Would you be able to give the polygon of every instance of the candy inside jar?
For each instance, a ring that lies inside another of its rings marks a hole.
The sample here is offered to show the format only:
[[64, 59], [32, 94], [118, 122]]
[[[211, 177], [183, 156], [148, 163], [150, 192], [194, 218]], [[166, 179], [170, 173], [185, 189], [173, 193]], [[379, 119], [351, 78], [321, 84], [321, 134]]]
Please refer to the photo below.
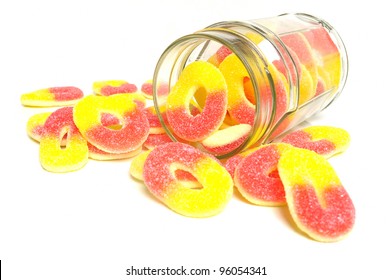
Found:
[[[174, 42], [165, 50], [157, 64], [153, 78], [154, 103], [158, 116], [167, 134], [172, 140], [191, 144], [200, 149], [222, 158], [230, 156], [254, 146], [272, 141], [275, 138], [326, 107], [341, 93], [347, 77], [348, 65], [347, 55], [343, 42], [335, 30], [325, 21], [306, 14], [286, 14], [276, 17], [246, 21], [229, 21], [217, 23], [194, 33], [180, 38]], [[161, 82], [167, 84], [169, 89], [166, 94], [158, 93], [158, 86]]]

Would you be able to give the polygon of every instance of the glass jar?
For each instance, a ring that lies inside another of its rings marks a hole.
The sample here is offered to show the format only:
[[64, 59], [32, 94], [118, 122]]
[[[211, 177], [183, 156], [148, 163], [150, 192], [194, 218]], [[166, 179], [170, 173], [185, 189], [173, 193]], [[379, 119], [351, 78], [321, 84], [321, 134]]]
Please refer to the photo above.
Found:
[[[346, 50], [340, 37], [330, 24], [311, 15], [300, 13], [296, 14], [285, 14], [275, 17], [245, 21], [230, 21], [220, 22], [176, 40], [163, 52], [156, 66], [153, 81], [153, 99], [157, 114], [166, 132], [173, 141], [189, 142], [176, 135], [165, 115], [167, 107], [166, 102], [171, 90], [178, 81], [184, 69], [193, 62], [202, 60], [209, 62], [219, 68], [225, 77], [228, 90], [228, 109], [220, 130], [237, 126], [250, 127], [249, 131], [241, 139], [236, 139], [237, 130], [233, 129], [232, 135], [223, 133], [222, 142], [226, 149], [210, 149], [203, 145], [203, 141], [195, 141], [190, 143], [201, 149], [211, 153], [220, 158], [228, 157], [254, 146], [270, 142], [277, 137], [331, 104], [341, 92], [345, 84], [348, 71], [348, 60]], [[202, 113], [206, 97], [199, 93], [204, 90], [196, 87], [193, 91], [190, 106], [197, 106]], [[165, 82], [170, 90], [166, 93], [159, 92], [159, 86]], [[224, 72], [234, 71], [238, 70], [234, 77]], [[238, 141], [234, 145], [225, 145], [234, 139]], [[198, 115], [188, 108], [188, 114]]]

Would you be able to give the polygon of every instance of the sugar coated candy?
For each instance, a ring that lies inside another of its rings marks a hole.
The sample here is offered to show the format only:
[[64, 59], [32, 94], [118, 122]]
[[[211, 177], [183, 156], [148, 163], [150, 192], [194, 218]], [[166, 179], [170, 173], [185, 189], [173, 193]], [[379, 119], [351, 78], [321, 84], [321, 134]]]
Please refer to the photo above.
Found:
[[241, 160], [234, 172], [234, 184], [242, 195], [249, 201], [254, 204], [266, 206], [278, 206], [286, 204], [285, 193], [283, 185], [279, 177], [277, 166], [282, 153], [291, 148], [291, 145], [279, 143], [280, 144], [271, 144], [263, 146]]
[[[225, 80], [220, 70], [208, 62], [202, 61], [195, 61], [185, 67], [177, 82], [171, 90], [167, 99], [167, 110], [166, 112], [169, 124], [175, 134], [182, 139], [190, 141], [199, 141], [206, 138], [219, 129], [225, 117], [227, 106], [227, 89]], [[204, 88], [206, 92], [205, 106], [201, 112], [195, 116], [191, 114], [190, 107], [191, 100], [195, 92], [200, 88]]]
[[344, 151], [348, 148], [350, 141], [350, 135], [345, 129], [329, 126], [310, 126], [305, 128], [291, 132], [282, 138], [281, 142], [287, 143], [299, 148], [302, 148], [314, 151], [315, 152], [328, 158], [336, 154], [340, 153]]
[[[73, 107], [64, 107], [57, 110], [50, 115], [45, 122], [41, 136], [39, 154], [41, 164], [44, 169], [53, 172], [67, 172], [77, 170], [83, 167], [87, 163], [88, 157], [88, 152], [87, 141], [83, 138], [78, 129], [75, 125], [73, 119]], [[65, 142], [63, 148], [62, 145], [63, 141]]]
[[21, 101], [22, 105], [27, 106], [38, 107], [42, 107], [63, 106], [72, 105], [78, 102], [84, 95], [82, 91], [78, 87], [68, 86], [66, 87], [53, 87], [40, 89], [32, 92], [26, 93], [21, 95]]
[[296, 225], [304, 232], [317, 241], [330, 242], [341, 240], [350, 233], [354, 225], [355, 219], [355, 207], [349, 195], [343, 186], [335, 171], [326, 159], [322, 156], [312, 151], [298, 148], [292, 148], [284, 152], [281, 157], [278, 164], [278, 171], [284, 187], [288, 209]]
[[[148, 156], [144, 165], [143, 177], [146, 185], [150, 192], [157, 198], [174, 211], [183, 215], [193, 217], [208, 217], [220, 213], [231, 198], [233, 190], [233, 183], [230, 175], [222, 165], [214, 158], [189, 145], [176, 142], [178, 143], [170, 143], [156, 147]], [[202, 188], [190, 188], [182, 183], [176, 176], [176, 170], [182, 170], [191, 174], [200, 184]]]

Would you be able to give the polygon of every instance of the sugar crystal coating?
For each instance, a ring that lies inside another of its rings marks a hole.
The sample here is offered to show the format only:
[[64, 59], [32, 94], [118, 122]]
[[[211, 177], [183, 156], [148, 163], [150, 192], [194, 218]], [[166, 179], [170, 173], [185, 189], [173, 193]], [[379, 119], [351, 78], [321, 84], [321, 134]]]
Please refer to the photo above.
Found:
[[235, 185], [241, 194], [249, 201], [255, 204], [267, 206], [278, 206], [286, 204], [284, 187], [277, 172], [277, 166], [282, 153], [292, 147], [289, 145], [280, 143], [278, 144], [271, 144], [260, 147], [259, 149], [242, 159], [236, 168], [234, 174], [234, 181]]
[[336, 173], [332, 167], [324, 157], [312, 151], [298, 148], [293, 148], [284, 152], [279, 160], [278, 167], [279, 174], [284, 186], [289, 211], [294, 221], [299, 228], [313, 239], [324, 242], [331, 242], [341, 240], [352, 230], [355, 220], [355, 207], [350, 197], [340, 181]]
[[139, 154], [142, 150], [142, 146], [133, 150], [129, 152], [123, 153], [110, 153], [99, 149], [90, 143], [88, 143], [89, 154], [89, 158], [92, 159], [102, 161], [116, 160], [123, 159], [131, 158]]
[[105, 81], [97, 81], [93, 83], [93, 92], [96, 94], [105, 96], [109, 96], [114, 94], [133, 93], [137, 92], [137, 86], [134, 84], [128, 83], [127, 81], [121, 80], [107, 80]]
[[161, 145], [172, 142], [174, 141], [165, 133], [161, 133], [163, 134], [149, 134], [146, 140], [143, 145], [144, 145], [144, 147], [150, 150], [151, 150], [160, 145]]
[[84, 94], [79, 88], [71, 86], [65, 87], [53, 87], [40, 89], [32, 92], [26, 93], [21, 95], [21, 101], [22, 105], [26, 106], [41, 107], [64, 106], [68, 105], [72, 105], [82, 98]]
[[215, 155], [219, 155], [226, 154], [237, 149], [241, 145], [242, 145], [249, 135], [252, 127], [247, 124], [237, 124], [239, 125], [232, 126], [219, 130], [215, 132], [210, 136], [203, 140], [201, 143], [205, 150]]
[[[218, 69], [210, 63], [202, 61], [195, 61], [185, 67], [180, 76], [177, 82], [170, 92], [167, 99], [167, 113], [168, 122], [174, 133], [182, 139], [190, 141], [199, 141], [205, 139], [219, 128], [223, 122], [226, 113], [227, 105], [227, 91], [225, 79]], [[189, 109], [193, 95], [200, 88], [204, 88], [206, 92], [206, 96], [205, 105], [202, 111], [198, 114], [194, 116]]]
[[[215, 215], [222, 211], [231, 197], [233, 184], [230, 176], [223, 166], [219, 164], [217, 160], [195, 148], [186, 144], [178, 143], [170, 143], [156, 147], [149, 155], [144, 165], [143, 177], [147, 187], [152, 194], [174, 211], [186, 216], [197, 217], [206, 217]], [[190, 188], [177, 179], [176, 170], [182, 170], [188, 172], [198, 180], [202, 188]]]
[[[90, 95], [79, 101], [74, 108], [74, 119], [75, 123], [84, 137], [92, 144], [101, 150], [110, 153], [128, 153], [140, 147], [148, 137], [149, 128], [148, 121], [145, 115], [134, 102], [135, 94], [117, 94], [110, 96], [100, 96]], [[101, 117], [104, 113], [112, 114], [118, 118], [122, 125], [120, 129], [113, 129], [103, 125]]]
[[303, 129], [297, 130], [287, 134], [281, 141], [292, 145], [296, 147], [311, 150], [315, 152], [328, 158], [334, 155], [342, 152], [346, 150], [349, 145], [350, 141], [350, 136], [347, 131], [341, 128], [334, 127], [330, 126], [310, 126]]

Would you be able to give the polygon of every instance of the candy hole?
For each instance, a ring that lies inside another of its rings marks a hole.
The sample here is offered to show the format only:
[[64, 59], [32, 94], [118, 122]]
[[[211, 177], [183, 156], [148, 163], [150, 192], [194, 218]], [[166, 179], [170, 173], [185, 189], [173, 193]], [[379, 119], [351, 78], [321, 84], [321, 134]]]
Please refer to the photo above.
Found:
[[194, 94], [194, 102], [191, 102], [189, 106], [189, 110], [192, 115], [195, 116], [199, 114], [205, 106], [207, 93], [206, 89], [202, 87], [201, 87], [197, 89]]
[[65, 127], [61, 130], [59, 140], [60, 145], [60, 149], [64, 150], [64, 148], [65, 150], [67, 145], [69, 134], [70, 136], [69, 130], [70, 132], [70, 128], [69, 127]]
[[121, 118], [109, 113], [101, 113], [101, 121], [102, 125], [112, 130], [118, 130], [122, 129], [123, 125], [123, 121], [122, 118]]
[[189, 172], [185, 170], [181, 169], [178, 169], [174, 171], [175, 175], [175, 176], [178, 181], [181, 181], [182, 185], [191, 189], [199, 190], [203, 188], [203, 187], [195, 177]]
[[279, 173], [277, 168], [274, 168], [270, 170], [268, 174], [268, 177], [278, 179], [280, 178]]

